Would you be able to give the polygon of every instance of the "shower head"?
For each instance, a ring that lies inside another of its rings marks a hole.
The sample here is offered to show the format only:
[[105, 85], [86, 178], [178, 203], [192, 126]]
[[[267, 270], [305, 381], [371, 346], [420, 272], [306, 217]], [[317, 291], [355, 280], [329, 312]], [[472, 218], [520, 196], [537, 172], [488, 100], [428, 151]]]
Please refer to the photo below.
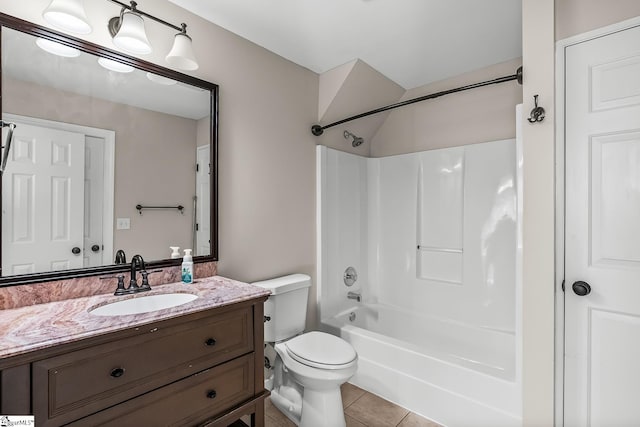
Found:
[[343, 134], [345, 139], [352, 138], [353, 138], [352, 145], [353, 147], [357, 147], [363, 143], [364, 141], [363, 137], [358, 137], [355, 135], [346, 130], [345, 130]]

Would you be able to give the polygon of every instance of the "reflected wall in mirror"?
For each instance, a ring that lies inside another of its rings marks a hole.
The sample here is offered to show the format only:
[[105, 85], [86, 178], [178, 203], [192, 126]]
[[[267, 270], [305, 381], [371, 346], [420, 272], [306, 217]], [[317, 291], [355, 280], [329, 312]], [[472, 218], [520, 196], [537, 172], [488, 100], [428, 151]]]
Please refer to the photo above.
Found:
[[[13, 280], [18, 282], [56, 275], [63, 271], [70, 275], [116, 264], [116, 252], [122, 249], [128, 262], [134, 254], [140, 254], [153, 265], [170, 264], [171, 246], [194, 249], [196, 260], [216, 260], [216, 176], [215, 164], [217, 93], [216, 85], [153, 65], [29, 24], [38, 31], [20, 31], [3, 17], [2, 37], [2, 119], [16, 124], [8, 163], [2, 178], [2, 283]], [[53, 44], [46, 38], [50, 35], [68, 45]]]

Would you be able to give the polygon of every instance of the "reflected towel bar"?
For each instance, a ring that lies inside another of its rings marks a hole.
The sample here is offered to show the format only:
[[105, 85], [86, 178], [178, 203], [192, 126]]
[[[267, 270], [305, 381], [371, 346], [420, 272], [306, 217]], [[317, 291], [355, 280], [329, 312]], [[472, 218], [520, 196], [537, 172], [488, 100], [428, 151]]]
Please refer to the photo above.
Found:
[[142, 215], [142, 211], [148, 209], [176, 209], [182, 214], [184, 214], [184, 206], [180, 205], [176, 206], [144, 206], [139, 204], [134, 207], [138, 210], [140, 215]]

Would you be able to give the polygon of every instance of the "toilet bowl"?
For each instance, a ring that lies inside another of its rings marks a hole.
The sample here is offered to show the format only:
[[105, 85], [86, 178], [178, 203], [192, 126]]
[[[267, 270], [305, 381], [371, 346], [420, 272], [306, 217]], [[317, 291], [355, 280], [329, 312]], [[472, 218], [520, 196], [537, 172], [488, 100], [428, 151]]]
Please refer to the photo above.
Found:
[[[321, 332], [309, 332], [275, 345], [275, 350], [281, 361], [284, 376], [289, 376], [290, 380], [275, 381], [272, 396], [273, 403], [295, 423], [303, 427], [338, 427], [345, 426], [340, 387], [357, 372], [357, 354], [351, 345], [338, 337]], [[297, 399], [287, 398], [291, 395], [291, 379], [295, 384], [294, 389], [301, 394], [301, 407], [299, 415], [295, 409]], [[278, 385], [283, 386], [283, 390], [279, 389]]]
[[309, 276], [298, 274], [252, 284], [271, 290], [272, 294], [265, 303], [265, 333], [267, 364], [268, 368], [265, 374], [265, 387], [271, 390], [271, 400], [274, 405], [299, 427], [346, 427], [343, 411], [340, 386], [347, 381], [356, 373], [358, 356], [354, 348], [347, 342], [336, 336], [317, 331], [302, 333], [305, 323], [308, 288], [310, 284]]

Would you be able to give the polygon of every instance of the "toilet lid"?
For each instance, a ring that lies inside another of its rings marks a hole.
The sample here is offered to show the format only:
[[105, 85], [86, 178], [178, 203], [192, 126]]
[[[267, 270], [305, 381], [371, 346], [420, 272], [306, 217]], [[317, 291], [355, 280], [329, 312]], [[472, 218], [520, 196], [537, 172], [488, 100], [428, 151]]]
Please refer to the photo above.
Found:
[[292, 339], [284, 343], [287, 349], [287, 353], [295, 360], [306, 365], [326, 369], [337, 369], [342, 368], [356, 360], [357, 354], [354, 348], [347, 342], [340, 338], [326, 333], [314, 331], [303, 334]]

